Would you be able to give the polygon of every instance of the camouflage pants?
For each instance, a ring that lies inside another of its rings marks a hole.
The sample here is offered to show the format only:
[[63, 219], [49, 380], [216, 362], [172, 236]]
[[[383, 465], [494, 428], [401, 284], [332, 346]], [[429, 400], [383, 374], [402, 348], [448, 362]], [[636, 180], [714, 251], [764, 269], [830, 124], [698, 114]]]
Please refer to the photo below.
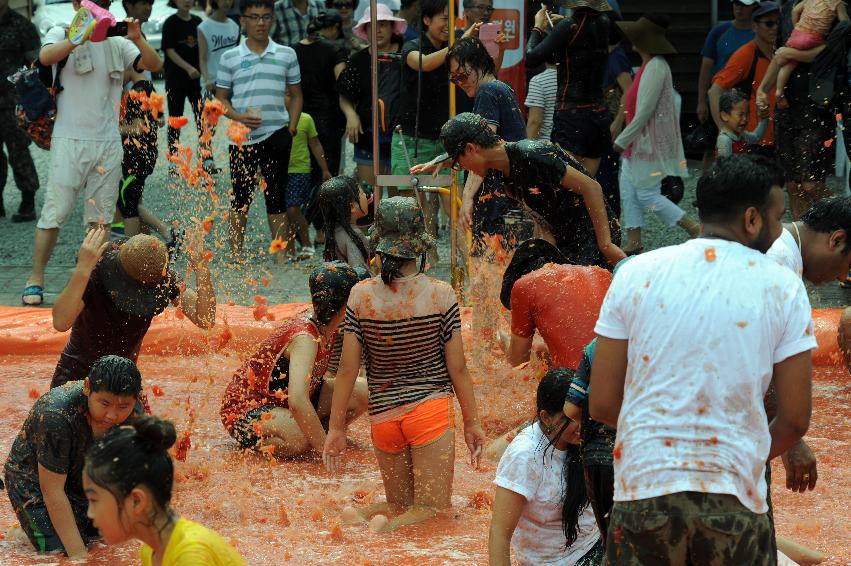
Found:
[[[0, 108], [0, 195], [3, 192], [7, 178], [8, 166], [11, 165], [12, 172], [18, 189], [23, 193], [34, 193], [39, 187], [39, 182], [36, 170], [29, 149], [30, 142], [27, 136], [17, 125], [13, 110], [6, 108]], [[3, 150], [5, 145], [5, 154]]]
[[605, 565], [747, 565], [751, 566], [776, 564], [776, 547], [768, 515], [753, 513], [741, 504], [735, 496], [690, 492], [685, 492], [629, 502], [615, 502], [610, 518]]

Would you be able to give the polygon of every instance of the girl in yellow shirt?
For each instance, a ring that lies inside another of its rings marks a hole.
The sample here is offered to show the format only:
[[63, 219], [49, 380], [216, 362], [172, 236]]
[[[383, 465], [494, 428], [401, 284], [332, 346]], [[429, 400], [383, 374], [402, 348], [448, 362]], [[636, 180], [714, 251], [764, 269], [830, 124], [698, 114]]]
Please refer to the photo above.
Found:
[[140, 550], [142, 566], [245, 566], [245, 560], [219, 534], [203, 526], [178, 516], [170, 507], [174, 470], [173, 463], [167, 451], [175, 443], [176, 435], [173, 424], [154, 416], [143, 416], [128, 426], [117, 427], [95, 444], [88, 453], [83, 476], [83, 487], [89, 503], [88, 515], [107, 544], [116, 544], [131, 539], [139, 539], [143, 544]]

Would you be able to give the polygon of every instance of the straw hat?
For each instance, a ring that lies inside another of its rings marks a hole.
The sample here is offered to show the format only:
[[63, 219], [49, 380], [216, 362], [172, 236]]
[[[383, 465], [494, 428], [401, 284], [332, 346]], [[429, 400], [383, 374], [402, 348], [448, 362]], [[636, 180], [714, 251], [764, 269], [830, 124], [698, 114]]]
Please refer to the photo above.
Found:
[[107, 252], [102, 259], [98, 271], [100, 281], [118, 309], [127, 314], [143, 317], [152, 317], [164, 310], [169, 304], [174, 275], [168, 269], [168, 252], [166, 246], [157, 238], [142, 234], [131, 237], [116, 251]]
[[616, 23], [625, 36], [633, 45], [637, 49], [651, 55], [663, 55], [676, 54], [677, 50], [666, 38], [666, 29], [645, 17], [641, 17], [638, 21], [634, 22], [622, 21]]
[[[394, 16], [390, 8], [384, 4], [377, 4], [377, 21], [381, 22], [384, 21], [393, 22], [393, 35], [403, 35], [407, 28], [407, 23], [404, 19]], [[369, 42], [369, 37], [364, 27], [371, 22], [371, 18], [370, 7], [367, 7], [358, 23], [353, 29], [354, 35]]]
[[405, 259], [416, 259], [435, 246], [435, 240], [432, 235], [427, 232], [422, 211], [414, 198], [397, 196], [380, 200], [374, 225], [371, 231], [371, 242], [376, 252], [386, 254]]

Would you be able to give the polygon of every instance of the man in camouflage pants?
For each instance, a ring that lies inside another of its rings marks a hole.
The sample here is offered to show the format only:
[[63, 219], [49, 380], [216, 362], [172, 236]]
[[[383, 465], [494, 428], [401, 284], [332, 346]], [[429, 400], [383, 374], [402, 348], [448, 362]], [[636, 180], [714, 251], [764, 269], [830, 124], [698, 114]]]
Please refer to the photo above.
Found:
[[[617, 566], [646, 564], [773, 565], [778, 560], [767, 498], [766, 462], [790, 449], [807, 432], [811, 410], [811, 350], [816, 346], [809, 298], [799, 276], [764, 255], [783, 230], [780, 219], [784, 211], [783, 175], [774, 163], [761, 156], [736, 155], [720, 159], [697, 184], [697, 206], [702, 224], [701, 236], [686, 243], [645, 253], [624, 265], [612, 280], [595, 328], [598, 337], [589, 392], [590, 417], [617, 428], [614, 452], [614, 498], [606, 541], [606, 563]], [[771, 384], [776, 392], [776, 410], [769, 424], [763, 400]]]
[[[29, 150], [30, 141], [25, 133], [17, 127], [14, 111], [15, 107], [14, 87], [6, 78], [22, 67], [37, 59], [40, 40], [34, 25], [23, 16], [9, 8], [9, 0], [0, 0], [0, 145], [5, 145], [15, 182], [22, 195], [19, 211], [12, 216], [12, 222], [23, 222], [32, 221], [36, 218], [34, 202], [35, 194], [39, 187], [38, 177]], [[0, 217], [5, 216], [2, 194], [7, 178], [7, 158], [0, 147]]]

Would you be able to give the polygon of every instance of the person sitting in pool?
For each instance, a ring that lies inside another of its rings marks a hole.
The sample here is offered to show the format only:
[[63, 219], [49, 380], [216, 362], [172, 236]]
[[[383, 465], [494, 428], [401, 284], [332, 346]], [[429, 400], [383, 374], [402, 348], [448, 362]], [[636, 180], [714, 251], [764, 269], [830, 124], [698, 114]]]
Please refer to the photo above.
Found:
[[440, 139], [446, 152], [428, 163], [411, 167], [411, 174], [435, 172], [448, 167], [464, 169], [481, 177], [498, 182], [509, 197], [524, 204], [542, 225], [551, 232], [560, 251], [573, 263], [583, 265], [613, 266], [626, 255], [618, 246], [620, 234], [616, 218], [611, 215], [607, 207], [599, 184], [588, 176], [580, 163], [555, 144], [542, 140], [524, 140], [517, 142], [502, 142], [483, 117], [470, 113], [462, 113], [447, 121], [441, 129]]
[[[287, 321], [262, 342], [257, 351], [235, 373], [225, 392], [220, 413], [225, 429], [245, 448], [267, 449], [280, 456], [296, 456], [313, 449], [321, 453], [326, 439], [326, 432], [322, 422], [331, 413], [331, 401], [336, 379], [325, 378], [339, 326], [343, 320], [350, 291], [359, 280], [358, 272], [342, 261], [322, 263], [314, 269], [309, 280], [313, 312], [307, 315], [301, 314]], [[358, 380], [346, 408], [346, 421], [351, 422], [366, 410], [367, 400], [366, 382]]]
[[43, 552], [64, 551], [71, 559], [86, 559], [88, 545], [99, 537], [87, 514], [87, 505], [82, 483], [82, 475], [85, 454], [94, 441], [131, 418], [143, 386], [140, 373], [133, 360], [116, 356], [106, 356], [97, 359], [84, 379], [51, 389], [35, 402], [15, 439], [4, 467], [6, 488], [20, 526], [36, 550]]
[[165, 244], [157, 238], [143, 234], [133, 236], [117, 249], [109, 249], [109, 230], [97, 228], [88, 232], [79, 250], [76, 268], [65, 288], [58, 297], [52, 309], [53, 325], [59, 333], [71, 329], [71, 334], [57, 364], [50, 387], [56, 387], [70, 381], [83, 379], [89, 372], [95, 359], [105, 355], [119, 355], [136, 361], [142, 341], [150, 326], [152, 319], [166, 308], [170, 302], [183, 311], [188, 319], [200, 328], [207, 329], [213, 325], [216, 311], [216, 299], [203, 249], [204, 231], [194, 230], [187, 234], [186, 255], [195, 275], [197, 290], [183, 288], [169, 265], [169, 255]]
[[82, 480], [85, 494], [88, 500], [88, 516], [107, 544], [118, 544], [135, 538], [143, 543], [139, 551], [142, 566], [160, 565], [165, 566], [245, 566], [246, 563], [236, 550], [219, 534], [199, 524], [179, 516], [170, 506], [174, 476], [174, 464], [167, 450], [175, 443], [176, 433], [172, 423], [153, 416], [142, 416], [128, 426], [123, 426], [113, 430], [92, 446], [86, 457]]
[[512, 550], [517, 564], [524, 566], [551, 564], [590, 566], [599, 564], [603, 554], [603, 544], [587, 497], [579, 451], [580, 421], [567, 418], [562, 409], [568, 397], [574, 372], [565, 368], [553, 368], [543, 376], [537, 390], [537, 413], [535, 421], [515, 437], [499, 461], [494, 482], [496, 486], [488, 544], [490, 566], [510, 566]]
[[572, 265], [556, 247], [545, 240], [533, 239], [522, 243], [517, 249], [503, 276], [500, 298], [503, 306], [511, 312], [511, 336], [500, 332], [500, 339], [509, 362], [514, 367], [529, 361], [535, 332], [539, 332], [547, 346], [553, 367], [577, 368], [582, 356], [582, 348], [594, 335], [593, 329], [606, 292], [611, 281], [611, 273], [599, 267]]

